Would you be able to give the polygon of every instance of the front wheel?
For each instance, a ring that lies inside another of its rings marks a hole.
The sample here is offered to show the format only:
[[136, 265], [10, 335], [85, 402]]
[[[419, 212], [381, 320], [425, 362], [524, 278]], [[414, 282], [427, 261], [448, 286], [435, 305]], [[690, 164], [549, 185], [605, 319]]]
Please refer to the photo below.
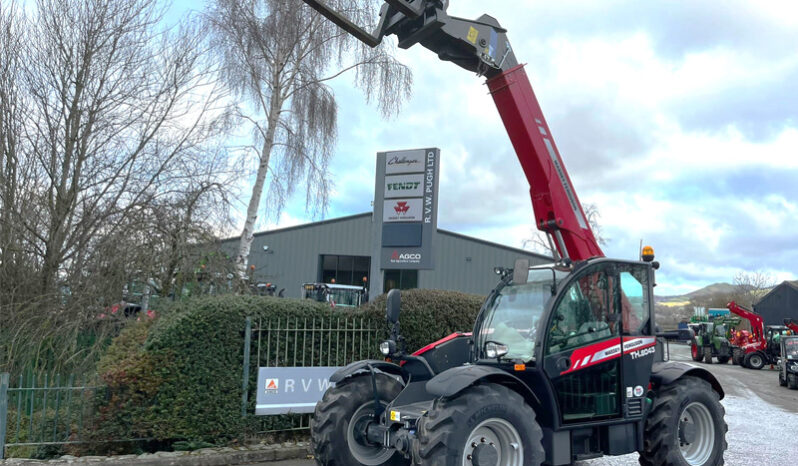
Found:
[[[374, 420], [374, 399], [371, 375], [353, 377], [340, 382], [326, 391], [321, 401], [317, 404], [311, 424], [311, 442], [317, 464], [327, 466], [376, 466], [380, 465], [399, 466], [411, 463], [395, 450], [368, 443], [359, 431], [363, 424]], [[402, 389], [401, 383], [392, 377], [382, 374], [376, 374], [376, 383], [380, 402], [384, 408], [399, 395]]]
[[730, 358], [729, 356], [718, 356], [718, 363], [721, 364], [727, 364]]
[[644, 448], [640, 453], [640, 464], [644, 466], [663, 465], [694, 466], [718, 466], [723, 464], [723, 454], [727, 447], [725, 436], [728, 429], [724, 419], [725, 411], [719, 400], [719, 396], [705, 380], [689, 376], [685, 376], [673, 383], [659, 388], [656, 394], [651, 411], [645, 422]]
[[480, 384], [468, 388], [453, 397], [437, 399], [428, 413], [419, 420], [417, 431], [418, 440], [414, 447], [414, 454], [417, 464], [427, 464], [439, 466], [467, 466], [478, 465], [515, 466], [538, 466], [544, 461], [545, 455], [542, 445], [542, 429], [536, 421], [534, 411], [519, 394], [502, 385], [492, 384]]
[[745, 356], [744, 363], [745, 367], [752, 369], [759, 370], [763, 368], [765, 364], [765, 360], [762, 354], [758, 352], [753, 352]]
[[780, 387], [781, 386], [787, 386], [787, 381], [784, 377], [783, 371], [780, 368], [778, 378]]
[[788, 388], [793, 389], [798, 389], [798, 375], [791, 373], [787, 375], [787, 384]]
[[707, 365], [712, 363], [712, 352], [711, 348], [704, 347], [703, 351], [704, 361]]

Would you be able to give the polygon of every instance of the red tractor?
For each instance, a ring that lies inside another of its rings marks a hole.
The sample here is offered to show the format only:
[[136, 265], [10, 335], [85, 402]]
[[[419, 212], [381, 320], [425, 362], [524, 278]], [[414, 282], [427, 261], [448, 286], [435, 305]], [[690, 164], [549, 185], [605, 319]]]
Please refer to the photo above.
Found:
[[344, 30], [374, 48], [388, 35], [396, 35], [401, 49], [418, 43], [445, 60], [487, 78], [487, 84], [529, 183], [536, 227], [547, 234], [557, 253], [553, 263], [531, 267], [528, 261], [518, 260], [512, 270], [502, 270], [501, 279], [482, 306], [471, 334], [455, 334], [414, 353], [407, 352], [399, 329], [400, 291], [389, 292], [387, 314], [392, 334], [379, 346], [386, 360], [356, 361], [330, 376], [333, 384], [316, 407], [311, 427], [311, 439], [317, 463], [338, 466], [381, 465], [510, 466], [566, 465], [584, 459], [639, 452], [641, 465], [722, 466], [727, 428], [720, 400], [725, 395], [716, 378], [704, 368], [666, 360], [662, 338], [689, 339], [677, 332], [659, 333], [655, 321], [653, 289], [657, 264], [652, 248], [644, 248], [642, 261], [607, 259], [595, 239], [522, 64], [518, 63], [506, 33], [497, 20], [485, 14], [474, 21], [447, 15], [448, 0], [385, 0], [376, 30], [368, 32], [321, 0], [302, 0]]
[[732, 355], [733, 362], [747, 368], [759, 370], [768, 364], [773, 365], [778, 361], [780, 348], [779, 341], [782, 335], [790, 335], [794, 332], [786, 326], [773, 325], [765, 327], [763, 317], [732, 301], [726, 306], [731, 312], [750, 321], [752, 331], [747, 343], [734, 347]]

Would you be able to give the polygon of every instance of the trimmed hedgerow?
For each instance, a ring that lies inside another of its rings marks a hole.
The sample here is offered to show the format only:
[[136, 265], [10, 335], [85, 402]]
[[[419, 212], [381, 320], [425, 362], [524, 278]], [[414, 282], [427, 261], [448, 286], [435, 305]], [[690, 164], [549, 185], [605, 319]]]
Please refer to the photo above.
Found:
[[[369, 348], [354, 357], [378, 357], [378, 341], [385, 337], [385, 297], [381, 296], [358, 310], [335, 308], [314, 301], [252, 296], [228, 296], [193, 299], [177, 305], [151, 324], [136, 325], [124, 330], [115, 340], [100, 364], [101, 375], [108, 385], [110, 395], [100, 401], [97, 434], [102, 437], [153, 438], [164, 441], [183, 440], [221, 444], [251, 433], [262, 427], [262, 419], [254, 416], [241, 417], [241, 392], [245, 319], [250, 316], [254, 322], [299, 322], [303, 328], [328, 329], [332, 326], [351, 329], [366, 325], [377, 330]], [[470, 331], [483, 298], [475, 295], [433, 290], [409, 290], [402, 294], [402, 332], [411, 351], [455, 331]], [[275, 350], [269, 365], [342, 365], [352, 361], [352, 354], [336, 350], [329, 340], [321, 340], [322, 331], [315, 331], [299, 340], [290, 340]], [[249, 413], [253, 412], [258, 361], [256, 341], [253, 337], [250, 377]], [[314, 360], [293, 361], [290, 354], [294, 346], [311, 350]], [[288, 354], [289, 361], [279, 360]]]

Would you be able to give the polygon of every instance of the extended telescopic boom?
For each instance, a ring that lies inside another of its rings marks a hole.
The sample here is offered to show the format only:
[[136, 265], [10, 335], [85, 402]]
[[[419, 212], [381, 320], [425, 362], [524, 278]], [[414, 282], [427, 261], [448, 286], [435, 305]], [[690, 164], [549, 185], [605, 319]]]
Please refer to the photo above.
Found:
[[518, 64], [504, 30], [494, 18], [484, 14], [475, 21], [449, 16], [446, 12], [449, 0], [385, 0], [376, 29], [372, 32], [366, 31], [329, 7], [322, 0], [302, 0], [307, 4], [361, 41], [372, 47], [377, 46], [385, 36], [393, 34], [397, 36], [400, 48], [408, 48], [418, 43], [437, 54], [441, 60], [452, 62], [465, 69], [487, 78], [487, 84], [530, 186], [530, 193], [537, 228], [546, 233], [562, 258], [579, 261], [603, 255], [589, 225], [523, 66]]

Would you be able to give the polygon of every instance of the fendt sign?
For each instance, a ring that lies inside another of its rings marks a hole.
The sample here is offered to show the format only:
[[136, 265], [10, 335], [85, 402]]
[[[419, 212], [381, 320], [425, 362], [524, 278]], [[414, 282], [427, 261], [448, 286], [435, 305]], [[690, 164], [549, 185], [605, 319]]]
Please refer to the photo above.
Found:
[[[437, 204], [440, 149], [435, 148], [377, 153], [377, 173], [375, 189], [375, 243], [380, 260], [372, 262], [381, 269], [434, 269], [432, 245], [434, 236], [437, 230]], [[373, 270], [372, 274], [379, 273], [379, 270]]]

